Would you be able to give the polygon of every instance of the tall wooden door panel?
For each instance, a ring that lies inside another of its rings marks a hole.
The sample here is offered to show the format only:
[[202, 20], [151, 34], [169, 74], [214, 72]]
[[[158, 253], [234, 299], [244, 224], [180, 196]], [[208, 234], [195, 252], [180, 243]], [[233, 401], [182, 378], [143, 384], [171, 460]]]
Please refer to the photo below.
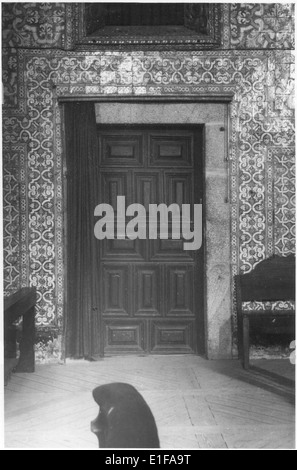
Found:
[[[146, 353], [204, 353], [203, 310], [203, 245], [198, 251], [184, 250], [183, 245], [184, 241], [182, 232], [179, 239], [173, 238], [170, 217], [169, 222], [168, 239], [160, 238], [161, 227], [158, 221], [158, 235], [156, 239], [149, 239], [149, 204], [178, 204], [182, 216], [182, 205], [200, 203], [202, 198], [203, 190], [202, 157], [202, 128], [171, 127], [158, 126], [158, 128], [133, 126], [98, 126], [100, 177], [100, 203], [111, 204], [117, 217], [117, 196], [125, 196], [126, 207], [134, 203], [141, 204], [145, 209], [146, 215], [142, 222], [146, 227], [147, 238], [131, 240], [127, 237], [120, 239], [106, 239], [99, 241], [100, 271], [101, 281], [99, 286], [101, 303], [99, 307], [104, 329], [105, 354]], [[191, 213], [191, 230], [193, 230], [193, 217]], [[126, 216], [124, 221], [128, 223], [131, 218]], [[123, 224], [123, 212], [121, 218]]]

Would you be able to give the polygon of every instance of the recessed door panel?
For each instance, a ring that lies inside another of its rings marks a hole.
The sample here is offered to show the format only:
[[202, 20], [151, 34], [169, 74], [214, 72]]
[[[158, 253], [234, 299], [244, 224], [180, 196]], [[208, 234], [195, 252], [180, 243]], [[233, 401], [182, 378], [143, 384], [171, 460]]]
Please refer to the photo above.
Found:
[[194, 175], [190, 172], [171, 172], [169, 173], [165, 173], [165, 192], [166, 204], [171, 205], [169, 204], [175, 203], [179, 205], [182, 210], [182, 204], [192, 204], [193, 186]]
[[136, 265], [134, 269], [134, 284], [136, 289], [135, 296], [135, 316], [144, 316], [148, 317], [161, 315], [160, 303], [161, 295], [161, 276], [160, 267], [149, 264], [145, 265]]
[[154, 173], [146, 171], [148, 172], [134, 172], [135, 190], [135, 202], [142, 205], [148, 214], [150, 204], [159, 204], [163, 197], [163, 193], [161, 184], [162, 178], [162, 174]]
[[185, 135], [156, 135], [151, 135], [149, 140], [150, 162], [150, 166], [171, 167], [180, 167], [191, 166], [193, 162], [193, 134]]
[[194, 274], [192, 265], [166, 265], [166, 302], [167, 300], [166, 316], [172, 316], [180, 318], [183, 316], [194, 316], [194, 303], [193, 292], [194, 282], [193, 276]]
[[104, 322], [105, 354], [134, 353], [144, 353], [146, 349], [145, 336], [145, 323], [142, 321], [135, 321], [127, 319], [126, 321], [118, 320], [107, 320]]
[[111, 133], [102, 135], [100, 141], [100, 164], [103, 166], [114, 166], [119, 167], [124, 165], [133, 167], [142, 166], [143, 150], [143, 134], [134, 135], [126, 132], [126, 136], [122, 133], [118, 135]]
[[173, 353], [171, 354], [194, 353], [195, 351], [194, 342], [196, 324], [193, 320], [179, 321], [162, 321], [152, 320], [150, 330], [151, 352], [156, 354]]
[[105, 261], [109, 260], [112, 261], [116, 261], [120, 260], [124, 261], [128, 259], [133, 260], [145, 261], [146, 257], [146, 245], [144, 241], [139, 239], [131, 240], [129, 238], [121, 239], [108, 239], [106, 238], [101, 241], [101, 259]]
[[174, 261], [178, 260], [182, 262], [193, 262], [195, 258], [195, 252], [191, 250], [184, 250], [184, 243], [187, 241], [181, 237], [181, 239], [177, 240], [168, 237], [168, 239], [162, 239], [158, 238], [155, 240], [150, 240], [150, 261], [161, 261], [165, 262]]
[[111, 205], [115, 214], [117, 210], [117, 196], [125, 196], [125, 200], [126, 204], [130, 204], [132, 195], [131, 192], [131, 176], [129, 172], [119, 171], [115, 173], [115, 172], [102, 171], [101, 176], [100, 188], [101, 190], [101, 203], [103, 203]]
[[103, 292], [103, 315], [114, 316], [130, 316], [130, 297], [129, 293], [131, 290], [130, 270], [128, 266], [118, 266], [105, 263], [102, 270]]

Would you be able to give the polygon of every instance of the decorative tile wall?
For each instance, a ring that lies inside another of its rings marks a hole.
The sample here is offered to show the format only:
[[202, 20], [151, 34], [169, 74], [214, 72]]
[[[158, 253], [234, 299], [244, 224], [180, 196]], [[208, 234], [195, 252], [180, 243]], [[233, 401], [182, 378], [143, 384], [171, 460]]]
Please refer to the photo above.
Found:
[[237, 49], [294, 49], [294, 24], [293, 20], [294, 14], [294, 3], [290, 3], [286, 4], [282, 3], [251, 3], [253, 4], [232, 3], [230, 12], [231, 42], [231, 47]]
[[295, 160], [294, 149], [289, 147], [284, 149], [272, 148], [269, 156], [274, 163], [273, 173], [274, 181], [274, 242], [275, 252], [278, 254], [288, 254], [294, 251], [295, 225], [295, 183], [294, 179], [295, 171]]
[[3, 43], [6, 47], [17, 48], [15, 47], [30, 48], [63, 48], [64, 44], [66, 19], [65, 12], [66, 7], [64, 3], [57, 2], [47, 3], [19, 3], [12, 2], [10, 3], [2, 3], [2, 35]]
[[[3, 51], [5, 104], [3, 120], [4, 170], [4, 219], [5, 289], [8, 294], [23, 285], [37, 286], [38, 296], [37, 322], [40, 328], [48, 327], [60, 330], [63, 316], [63, 266], [62, 127], [61, 109], [56, 98], [64, 96], [108, 95], [123, 96], [167, 96], [230, 93], [235, 94], [230, 109], [230, 145], [229, 150], [230, 206], [232, 223], [231, 258], [233, 274], [243, 271], [248, 272], [261, 260], [274, 253], [286, 255], [295, 250], [294, 215], [294, 114], [293, 86], [294, 59], [290, 51], [276, 51], [276, 38], [267, 43], [263, 42], [267, 50], [232, 50], [184, 52], [141, 51], [137, 52], [69, 52], [55, 48], [63, 45], [63, 4], [51, 4], [54, 11], [50, 21], [53, 31], [50, 35], [42, 36], [36, 17], [45, 26], [45, 10], [41, 3], [34, 14], [33, 4], [9, 4], [4, 19], [7, 31], [13, 25], [12, 32], [4, 37], [8, 47]], [[259, 9], [249, 4], [233, 4], [228, 13], [233, 20], [228, 39], [224, 28], [224, 45], [228, 42], [236, 49], [251, 48], [250, 37], [260, 30]], [[283, 18], [286, 9], [264, 10], [267, 17]], [[249, 11], [249, 23], [244, 23], [239, 19]], [[19, 27], [18, 18], [22, 19], [23, 27]], [[236, 319], [234, 314], [234, 333], [236, 330]], [[239, 25], [235, 36], [234, 24]], [[37, 49], [29, 49], [34, 44]]]
[[5, 145], [3, 148], [3, 193], [4, 197], [3, 206], [3, 256], [5, 261], [4, 268], [5, 291], [8, 293], [14, 292], [15, 289], [20, 287], [20, 274], [19, 251], [20, 242], [19, 237], [20, 194], [20, 165], [19, 161], [20, 153], [16, 147]]

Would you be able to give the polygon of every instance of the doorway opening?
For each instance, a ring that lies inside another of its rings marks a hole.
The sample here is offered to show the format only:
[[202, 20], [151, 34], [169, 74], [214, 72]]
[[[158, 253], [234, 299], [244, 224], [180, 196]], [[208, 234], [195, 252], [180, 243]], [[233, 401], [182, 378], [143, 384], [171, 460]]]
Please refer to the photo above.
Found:
[[[95, 104], [96, 123], [91, 125], [95, 150], [85, 152], [88, 165], [87, 173], [92, 173], [92, 184], [88, 184], [88, 195], [91, 207], [89, 211], [89, 242], [92, 262], [86, 263], [79, 276], [88, 279], [85, 283], [93, 292], [89, 301], [81, 303], [73, 322], [72, 299], [77, 299], [77, 274], [69, 265], [69, 258], [77, 258], [80, 249], [77, 244], [71, 249], [72, 225], [67, 224], [67, 280], [66, 357], [92, 357], [117, 354], [181, 354], [194, 353], [210, 357], [231, 357], [230, 237], [228, 195], [228, 171], [226, 163], [226, 138], [227, 106], [222, 103], [151, 103], [104, 102]], [[168, 239], [109, 239], [97, 240], [94, 234], [95, 217], [94, 210], [98, 204], [105, 203], [115, 208], [118, 195], [125, 197], [126, 207], [133, 203], [140, 204], [145, 208], [150, 204], [203, 204], [203, 243], [198, 251], [186, 251], [182, 248], [184, 240]], [[69, 223], [70, 207], [78, 203], [70, 196], [77, 193], [77, 178], [71, 178], [67, 164], [67, 188], [67, 219]], [[220, 243], [215, 232], [218, 228], [221, 236]], [[85, 212], [83, 203], [80, 212]], [[86, 274], [88, 269], [93, 275]]]

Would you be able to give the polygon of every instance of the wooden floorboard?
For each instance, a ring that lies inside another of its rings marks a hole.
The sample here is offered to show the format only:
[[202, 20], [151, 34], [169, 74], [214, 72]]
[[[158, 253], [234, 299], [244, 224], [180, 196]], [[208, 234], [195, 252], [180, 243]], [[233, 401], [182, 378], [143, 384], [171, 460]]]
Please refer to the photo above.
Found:
[[[98, 449], [97, 437], [90, 432], [90, 421], [97, 416], [99, 409], [92, 397], [92, 389], [99, 385], [112, 382], [127, 382], [137, 387], [151, 408], [156, 420], [162, 447], [168, 449], [223, 449], [227, 448], [290, 449], [295, 448], [295, 411], [291, 398], [294, 394], [294, 388], [285, 383], [274, 383], [273, 378], [256, 376], [253, 371], [245, 372], [236, 361], [207, 361], [196, 356], [153, 356], [145, 357], [108, 358], [97, 362], [70, 361], [64, 365], [37, 365], [35, 374], [13, 374], [5, 389], [5, 448], [68, 449]], [[274, 374], [281, 371], [281, 364], [269, 366]]]

